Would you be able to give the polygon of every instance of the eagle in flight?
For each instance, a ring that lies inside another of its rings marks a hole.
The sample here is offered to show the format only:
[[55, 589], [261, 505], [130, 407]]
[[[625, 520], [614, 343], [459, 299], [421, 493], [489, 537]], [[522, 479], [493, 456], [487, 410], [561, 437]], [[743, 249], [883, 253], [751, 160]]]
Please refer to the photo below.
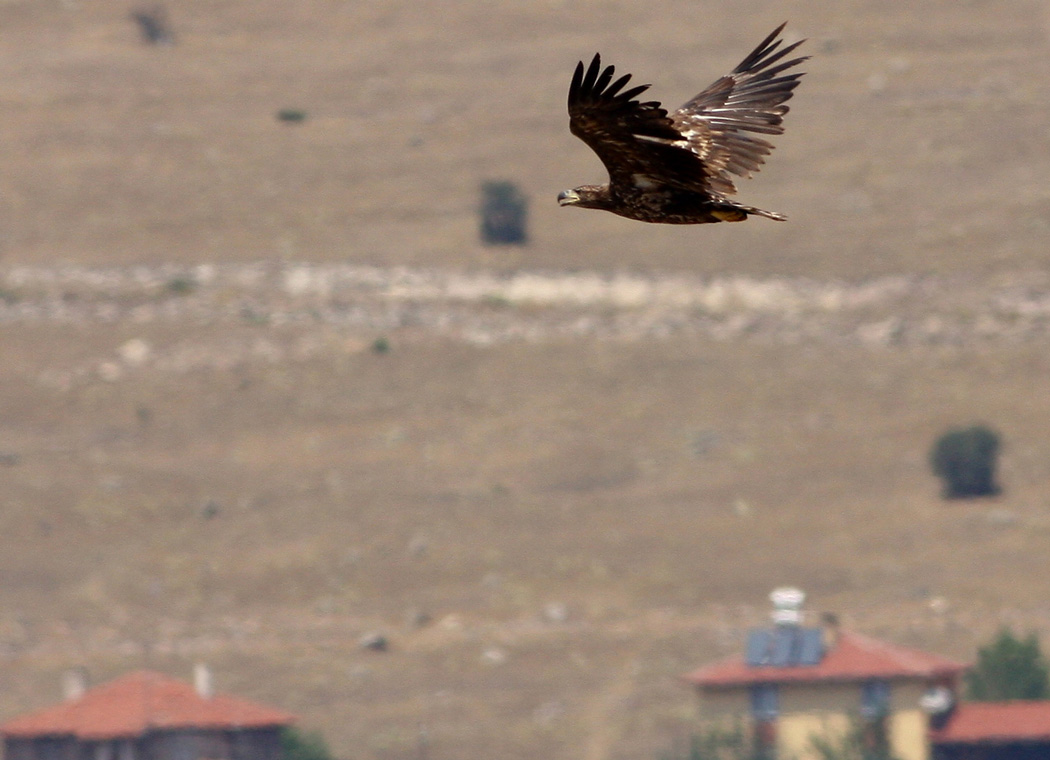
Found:
[[695, 224], [745, 220], [750, 214], [783, 221], [785, 216], [739, 203], [727, 197], [737, 192], [731, 176], [748, 177], [758, 170], [774, 146], [756, 134], [775, 135], [783, 133], [782, 120], [790, 108], [786, 105], [804, 72], [784, 73], [809, 57], [785, 59], [802, 41], [782, 47], [783, 23], [755, 48], [728, 76], [723, 76], [671, 114], [656, 101], [641, 102], [636, 99], [650, 84], [624, 89], [631, 78], [629, 73], [613, 81], [614, 65], [602, 68], [600, 54], [596, 54], [587, 68], [579, 61], [571, 82], [568, 99], [571, 132], [592, 148], [608, 170], [610, 182], [604, 185], [584, 185], [559, 193], [559, 205], [607, 210], [624, 217], [652, 223]]

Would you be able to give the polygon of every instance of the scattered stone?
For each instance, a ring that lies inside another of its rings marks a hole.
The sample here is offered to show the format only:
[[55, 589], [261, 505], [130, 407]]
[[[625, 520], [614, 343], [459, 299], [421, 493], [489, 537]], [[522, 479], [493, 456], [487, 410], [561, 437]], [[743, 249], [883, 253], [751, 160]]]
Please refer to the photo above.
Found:
[[405, 627], [411, 630], [416, 630], [424, 628], [432, 622], [432, 618], [430, 614], [424, 610], [416, 608], [411, 608], [405, 612]]
[[[526, 271], [504, 276], [446, 268], [392, 268], [346, 264], [275, 264], [253, 262], [187, 269], [171, 265], [97, 268], [73, 266], [13, 267], [0, 272], [0, 324], [215, 324], [245, 321], [263, 328], [299, 324], [335, 324], [365, 350], [383, 351], [396, 343], [401, 328], [411, 326], [477, 345], [582, 338], [641, 340], [678, 335], [698, 335], [726, 341], [769, 340], [787, 345], [803, 341], [885, 346], [1003, 342], [1043, 344], [1050, 335], [1050, 283], [1028, 277], [956, 280], [908, 275], [876, 277], [854, 282], [793, 277], [700, 276]], [[141, 337], [126, 341], [113, 356], [89, 359], [78, 367], [48, 369], [40, 382], [63, 390], [96, 376], [115, 383], [136, 366], [177, 373], [212, 367], [230, 367], [242, 362], [302, 360], [336, 348], [337, 342], [317, 341], [297, 347], [276, 336], [261, 347], [250, 339], [160, 352]], [[859, 186], [840, 195], [841, 210], [865, 213], [875, 203], [869, 191]], [[905, 59], [892, 59], [887, 70], [893, 76], [912, 65]], [[698, 456], [718, 442], [700, 438], [694, 443]], [[889, 83], [884, 73], [873, 79], [876, 89]], [[157, 292], [178, 292], [180, 297], [156, 299]], [[494, 303], [516, 307], [492, 309]]]
[[930, 599], [928, 603], [929, 608], [935, 615], [944, 615], [948, 610], [950, 605], [947, 599], [942, 596], [935, 596]]
[[358, 641], [360, 648], [380, 652], [387, 651], [389, 644], [387, 637], [379, 632], [368, 632], [361, 636]]
[[446, 615], [440, 620], [439, 625], [442, 629], [449, 631], [461, 631], [465, 627], [461, 616], [455, 613], [451, 613]]
[[864, 324], [857, 328], [857, 334], [862, 342], [882, 346], [887, 346], [897, 343], [902, 336], [904, 326], [902, 320], [896, 317], [892, 317], [876, 322]]
[[549, 602], [544, 606], [543, 613], [544, 618], [549, 622], [554, 623], [565, 623], [569, 618], [569, 611], [567, 605], [562, 602]]
[[490, 665], [497, 666], [505, 664], [508, 658], [507, 653], [501, 648], [493, 646], [485, 649], [482, 654], [482, 661]]
[[118, 350], [118, 354], [125, 365], [132, 367], [140, 367], [151, 359], [152, 349], [150, 345], [147, 341], [135, 338], [125, 342]]

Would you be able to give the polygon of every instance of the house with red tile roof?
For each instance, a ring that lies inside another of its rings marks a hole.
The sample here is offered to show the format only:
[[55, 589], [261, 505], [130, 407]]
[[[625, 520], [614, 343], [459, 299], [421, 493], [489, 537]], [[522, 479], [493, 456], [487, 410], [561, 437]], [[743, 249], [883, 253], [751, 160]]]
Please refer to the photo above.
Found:
[[805, 628], [801, 608], [805, 595], [795, 588], [776, 589], [771, 596], [774, 606], [772, 628], [750, 630], [744, 652], [685, 674], [682, 678], [698, 691], [703, 721], [710, 726], [730, 725], [747, 727], [757, 748], [765, 757], [804, 760], [821, 757], [813, 743], [814, 737], [834, 741], [858, 729], [866, 748], [880, 747], [899, 760], [1050, 760], [1050, 701], [990, 703], [959, 702], [959, 677], [969, 668], [966, 664], [930, 653], [891, 644], [831, 625]]
[[766, 756], [805, 759], [820, 757], [812, 743], [815, 737], [831, 740], [846, 736], [859, 723], [868, 746], [882, 746], [900, 760], [929, 760], [928, 717], [921, 704], [939, 689], [954, 695], [959, 676], [968, 667], [963, 663], [906, 647], [897, 646], [835, 627], [804, 627], [801, 610], [804, 594], [796, 589], [778, 589], [772, 593], [774, 626], [750, 631], [745, 652], [685, 674], [682, 678], [697, 689], [704, 719], [715, 724], [729, 722], [748, 726], [758, 747]]
[[1050, 700], [1020, 701], [972, 703], [961, 702], [943, 724], [933, 729], [930, 736], [935, 760], [1047, 760], [1050, 756]]
[[204, 760], [281, 760], [280, 731], [294, 722], [293, 716], [281, 710], [228, 695], [212, 693], [208, 671], [198, 669], [194, 685], [145, 669], [73, 695], [62, 703], [10, 719], [1, 725], [5, 760]]

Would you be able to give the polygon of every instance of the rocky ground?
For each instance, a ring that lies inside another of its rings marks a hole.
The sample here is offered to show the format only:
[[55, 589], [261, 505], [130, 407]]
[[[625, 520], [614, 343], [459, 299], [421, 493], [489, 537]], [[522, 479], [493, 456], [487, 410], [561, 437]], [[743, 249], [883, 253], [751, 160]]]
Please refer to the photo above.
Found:
[[[303, 327], [328, 326], [363, 335], [408, 330], [483, 345], [514, 340], [543, 341], [571, 338], [642, 340], [689, 334], [724, 340], [760, 340], [781, 343], [808, 341], [869, 345], [967, 345], [1003, 341], [1019, 343], [1045, 340], [1050, 330], [1050, 273], [1011, 273], [980, 281], [972, 278], [908, 275], [879, 277], [855, 282], [801, 278], [588, 272], [522, 271], [510, 274], [472, 270], [295, 263], [258, 262], [246, 264], [185, 266], [167, 265], [104, 268], [14, 266], [1, 272], [0, 323], [110, 324], [199, 326], [229, 323]], [[191, 358], [154, 355], [148, 346], [129, 342], [120, 355], [131, 366], [149, 362], [168, 370], [184, 368]], [[308, 338], [297, 350], [310, 352]]]

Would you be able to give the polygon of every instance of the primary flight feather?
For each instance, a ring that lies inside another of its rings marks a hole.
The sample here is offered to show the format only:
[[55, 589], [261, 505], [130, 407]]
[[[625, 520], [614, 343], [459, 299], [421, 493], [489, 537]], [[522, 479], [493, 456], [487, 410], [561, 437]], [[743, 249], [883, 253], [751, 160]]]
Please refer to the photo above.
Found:
[[592, 148], [608, 170], [610, 181], [605, 185], [585, 185], [559, 193], [559, 204], [600, 209], [648, 223], [695, 224], [745, 220], [750, 214], [783, 221], [782, 215], [738, 203], [726, 197], [737, 192], [731, 176], [751, 177], [774, 147], [759, 135], [781, 135], [788, 102], [803, 72], [785, 73], [808, 58], [784, 59], [803, 42], [782, 46], [783, 23], [755, 48], [728, 76], [723, 76], [671, 114], [656, 101], [641, 102], [637, 99], [650, 85], [627, 87], [632, 75], [626, 74], [614, 81], [615, 66], [603, 67], [598, 53], [587, 67], [579, 61], [572, 78], [568, 99], [571, 132]]

